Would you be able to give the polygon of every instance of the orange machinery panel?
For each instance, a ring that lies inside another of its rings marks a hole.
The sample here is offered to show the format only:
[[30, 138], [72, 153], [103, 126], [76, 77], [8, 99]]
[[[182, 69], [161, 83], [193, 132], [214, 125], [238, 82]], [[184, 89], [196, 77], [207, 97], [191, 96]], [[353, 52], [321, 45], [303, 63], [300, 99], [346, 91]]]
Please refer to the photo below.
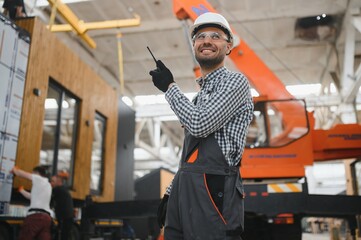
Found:
[[321, 161], [337, 159], [356, 158], [361, 157], [361, 124], [339, 124], [328, 130], [313, 130], [313, 137], [314, 161]]
[[305, 165], [313, 165], [312, 137], [310, 131], [306, 135], [284, 146], [278, 147], [254, 148], [246, 148], [244, 152], [242, 160], [241, 173], [242, 177], [246, 179], [288, 178], [300, 178], [305, 176]]

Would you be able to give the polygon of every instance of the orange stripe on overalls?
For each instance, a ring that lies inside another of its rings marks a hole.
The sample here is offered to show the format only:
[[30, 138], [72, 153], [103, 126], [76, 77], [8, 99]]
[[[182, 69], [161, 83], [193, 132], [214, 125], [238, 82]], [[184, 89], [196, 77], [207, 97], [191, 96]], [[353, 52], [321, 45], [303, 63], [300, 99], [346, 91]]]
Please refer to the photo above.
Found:
[[198, 156], [198, 147], [191, 155], [188, 159], [188, 161], [186, 162], [190, 163], [194, 163], [196, 160]]

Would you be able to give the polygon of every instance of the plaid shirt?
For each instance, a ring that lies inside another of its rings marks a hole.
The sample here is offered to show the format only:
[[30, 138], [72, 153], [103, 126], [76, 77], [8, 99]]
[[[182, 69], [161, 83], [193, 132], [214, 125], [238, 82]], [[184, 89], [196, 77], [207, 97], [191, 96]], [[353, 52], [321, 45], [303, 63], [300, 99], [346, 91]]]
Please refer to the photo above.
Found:
[[[226, 67], [222, 67], [210, 73], [204, 78], [200, 78], [195, 81], [202, 87], [192, 102], [184, 96], [177, 85], [172, 86], [165, 94], [166, 99], [169, 103], [171, 108], [177, 116], [181, 124], [195, 137], [200, 138], [204, 138], [215, 132], [215, 137], [230, 167], [231, 166], [236, 166], [241, 160], [245, 144], [245, 140], [249, 124], [253, 116], [253, 104], [248, 81], [243, 74], [229, 71]], [[170, 195], [171, 185], [167, 189], [166, 193]]]

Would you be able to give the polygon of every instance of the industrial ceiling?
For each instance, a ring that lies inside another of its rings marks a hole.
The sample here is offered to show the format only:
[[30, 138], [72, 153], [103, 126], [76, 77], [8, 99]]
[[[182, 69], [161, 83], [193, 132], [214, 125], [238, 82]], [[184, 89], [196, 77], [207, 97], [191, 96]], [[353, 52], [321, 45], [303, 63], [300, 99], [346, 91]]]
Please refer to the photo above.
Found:
[[[304, 0], [291, 1], [279, 0], [209, 0], [210, 4], [220, 13], [226, 17], [241, 40], [246, 42], [282, 81], [286, 85], [319, 83], [333, 81], [330, 72], [336, 72], [343, 54], [344, 41], [343, 34], [345, 14], [349, 8], [356, 14], [360, 13], [361, 2], [354, 0], [322, 0], [318, 1]], [[133, 18], [135, 13], [141, 17], [141, 26], [124, 28], [88, 31], [88, 35], [96, 42], [96, 49], [91, 48], [73, 33], [56, 33], [77, 53], [89, 62], [98, 73], [114, 87], [119, 88], [119, 69], [117, 37], [118, 32], [122, 34], [121, 43], [122, 49], [125, 88], [123, 94], [130, 97], [140, 95], [159, 94], [158, 90], [153, 87], [148, 71], [154, 67], [154, 63], [146, 48], [148, 45], [152, 50], [157, 58], [161, 59], [172, 71], [176, 81], [185, 92], [195, 92], [192, 54], [186, 34], [191, 21], [179, 21], [173, 13], [173, 2], [169, 0], [85, 0], [66, 4], [81, 21], [88, 22], [95, 22]], [[28, 15], [37, 15], [40, 11], [45, 22], [51, 11], [50, 7], [36, 7], [36, 1], [30, 1]], [[356, 53], [360, 59], [361, 49], [361, 37], [358, 36]], [[56, 23], [67, 23], [59, 14], [56, 18]], [[228, 67], [233, 69], [232, 64], [228, 61]], [[314, 21], [318, 17], [322, 19]]]

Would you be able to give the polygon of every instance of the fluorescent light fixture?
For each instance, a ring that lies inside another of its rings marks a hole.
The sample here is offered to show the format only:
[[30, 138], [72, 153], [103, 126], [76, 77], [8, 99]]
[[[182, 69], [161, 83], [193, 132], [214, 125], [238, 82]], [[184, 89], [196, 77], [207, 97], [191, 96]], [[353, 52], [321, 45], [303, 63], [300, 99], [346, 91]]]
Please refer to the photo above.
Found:
[[[286, 86], [286, 88], [291, 94], [297, 98], [304, 98], [308, 96], [319, 96], [320, 94], [321, 88], [321, 84], [303, 84], [299, 85], [292, 85]], [[166, 104], [167, 102], [164, 97], [164, 93], [159, 95], [140, 95], [135, 97], [135, 101], [136, 101], [138, 106], [148, 105], [155, 104]], [[330, 84], [329, 91], [330, 94], [336, 94], [337, 90], [334, 84]], [[256, 89], [252, 88], [251, 89], [251, 94], [254, 98], [259, 96], [259, 94]], [[193, 92], [189, 93], [185, 93], [186, 97], [191, 100], [196, 94], [196, 92]], [[360, 91], [361, 93], [361, 89], [360, 87]]]
[[302, 85], [292, 85], [286, 86], [286, 89], [293, 95], [297, 97], [298, 96], [315, 95], [319, 95], [321, 87], [321, 84], [304, 84]]
[[167, 103], [163, 94], [161, 95], [140, 95], [135, 97], [135, 100], [139, 106], [145, 105], [158, 104], [162, 104]]
[[123, 96], [122, 99], [123, 102], [128, 106], [132, 107], [133, 106], [133, 102], [132, 99], [126, 96]]
[[[44, 0], [36, 0], [35, 5], [37, 7], [45, 7], [49, 5], [48, 1]], [[65, 4], [68, 4], [81, 2], [93, 1], [91, 0], [62, 0], [61, 2]]]
[[[144, 105], [159, 104], [164, 104], [168, 102], [165, 99], [163, 94], [159, 94], [161, 95], [140, 95], [135, 97], [135, 99], [138, 105], [140, 106]], [[185, 96], [190, 100], [192, 100], [196, 94], [196, 92], [191, 92], [189, 93], [185, 93]], [[255, 89], [251, 89], [251, 94], [253, 97], [258, 96], [259, 96], [259, 94]]]

